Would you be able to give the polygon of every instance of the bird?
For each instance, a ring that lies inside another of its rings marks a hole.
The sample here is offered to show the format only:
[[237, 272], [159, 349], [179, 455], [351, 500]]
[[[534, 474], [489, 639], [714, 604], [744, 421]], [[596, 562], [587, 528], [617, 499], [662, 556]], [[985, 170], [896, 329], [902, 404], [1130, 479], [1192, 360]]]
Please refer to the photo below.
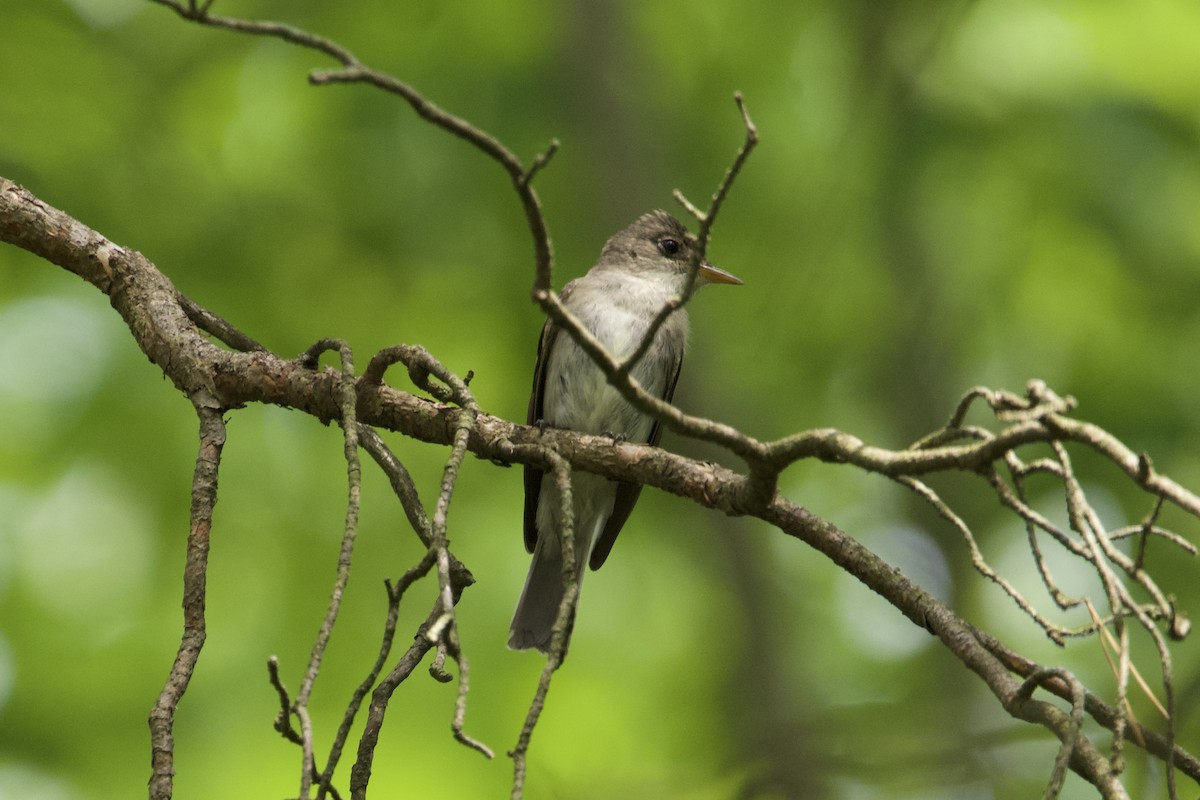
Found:
[[[563, 304], [619, 363], [634, 353], [660, 310], [683, 295], [698, 241], [677, 218], [660, 209], [643, 215], [607, 240], [595, 265], [584, 275], [567, 283], [559, 294]], [[527, 418], [528, 424], [610, 436], [615, 440], [658, 445], [662, 426], [631, 405], [569, 334], [548, 318], [540, 335]], [[524, 466], [524, 545], [533, 558], [511, 622], [508, 647], [549, 653], [553, 628], [565, 590], [560, 536], [562, 509], [553, 474], [533, 465]], [[571, 477], [577, 584], [581, 584], [586, 563], [595, 571], [604, 563], [641, 493], [641, 484], [621, 482], [578, 470]], [[687, 312], [681, 306], [664, 321], [642, 358], [633, 366], [630, 375], [649, 393], [671, 403], [683, 360], [689, 331]], [[736, 276], [701, 260], [694, 285], [744, 283]]]

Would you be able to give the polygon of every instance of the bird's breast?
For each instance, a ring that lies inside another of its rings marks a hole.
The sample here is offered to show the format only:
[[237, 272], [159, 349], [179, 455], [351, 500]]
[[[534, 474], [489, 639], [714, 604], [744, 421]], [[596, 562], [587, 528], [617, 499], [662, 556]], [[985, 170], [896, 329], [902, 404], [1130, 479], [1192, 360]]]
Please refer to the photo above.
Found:
[[[602, 372], [568, 334], [560, 332], [555, 340], [544, 387], [543, 410], [545, 418], [555, 426], [595, 434], [608, 433], [625, 436], [632, 441], [646, 441], [653, 422], [631, 406], [607, 380]], [[651, 321], [669, 298], [634, 292], [581, 293], [577, 290], [568, 307], [617, 361], [623, 360], [633, 353], [644, 337]], [[661, 398], [683, 355], [687, 325], [685, 312], [680, 310], [658, 331], [654, 343], [632, 371], [632, 375], [647, 392]]]

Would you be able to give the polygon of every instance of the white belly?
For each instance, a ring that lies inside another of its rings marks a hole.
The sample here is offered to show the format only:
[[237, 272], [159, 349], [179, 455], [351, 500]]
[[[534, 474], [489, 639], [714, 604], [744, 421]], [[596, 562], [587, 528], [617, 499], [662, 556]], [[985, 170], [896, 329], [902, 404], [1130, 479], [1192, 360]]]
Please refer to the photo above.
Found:
[[[594, 434], [606, 433], [623, 436], [632, 441], [646, 441], [653, 422], [634, 409], [606, 379], [601, 371], [567, 334], [559, 332], [544, 388], [543, 409], [548, 422], [554, 426]], [[627, 357], [636, 347], [645, 331], [646, 324], [623, 309], [609, 308], [606, 313], [584, 320], [590, 330], [617, 360]], [[673, 365], [666, 364], [662, 358], [654, 359], [649, 352], [634, 369], [633, 375], [648, 393], [660, 397], [664, 395], [667, 375], [673, 371]]]

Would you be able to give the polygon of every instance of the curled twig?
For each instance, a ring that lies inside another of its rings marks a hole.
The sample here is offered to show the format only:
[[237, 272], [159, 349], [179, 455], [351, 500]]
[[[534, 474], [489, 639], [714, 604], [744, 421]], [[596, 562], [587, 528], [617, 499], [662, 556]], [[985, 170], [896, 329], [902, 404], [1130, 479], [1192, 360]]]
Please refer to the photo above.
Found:
[[459, 679], [457, 689], [455, 707], [451, 728], [453, 737], [460, 743], [480, 753], [489, 759], [494, 758], [494, 751], [481, 741], [471, 736], [465, 732], [465, 724], [466, 706], [470, 683], [469, 675], [470, 671], [469, 662], [462, 651], [455, 631], [446, 647], [459, 666]]
[[[438, 658], [442, 660], [447, 653], [456, 660], [459, 666], [459, 683], [452, 728], [456, 740], [476, 750], [489, 758], [495, 756], [490, 748], [465, 733], [463, 729], [469, 685], [469, 662], [462, 652], [454, 612], [454, 605], [458, 599], [451, 571], [452, 566], [447, 535], [447, 516], [450, 502], [467, 448], [469, 433], [475, 421], [473, 412], [464, 408], [460, 413], [453, 445], [445, 467], [432, 525], [433, 541], [439, 584], [439, 593], [442, 615], [427, 634], [430, 641], [439, 642]], [[449, 385], [456, 386], [460, 400], [474, 407], [474, 403], [464, 383], [448, 374], [444, 378]], [[443, 672], [439, 662], [435, 661], [430, 673], [436, 678]]]
[[277, 656], [271, 656], [268, 660], [268, 673], [270, 684], [276, 691], [281, 707], [274, 724], [275, 730], [289, 741], [299, 745], [303, 745], [303, 738], [294, 728], [291, 721], [292, 711], [292, 702], [290, 698], [290, 694], [284, 685], [279, 670], [279, 664]]
[[[388, 367], [396, 363], [402, 363], [407, 367], [409, 376], [415, 386], [429, 393], [441, 402], [455, 404], [467, 410], [478, 412], [478, 406], [466, 382], [444, 366], [424, 348], [418, 345], [397, 345], [383, 349], [371, 359], [362, 379], [368, 384], [379, 385]], [[437, 378], [437, 383], [430, 378]]]
[[466, 380], [461, 379], [423, 348], [412, 345], [400, 345], [385, 349], [372, 358], [363, 377], [364, 382], [379, 385], [388, 366], [398, 362], [405, 364], [414, 384], [443, 402], [453, 402], [461, 408], [455, 423], [454, 440], [445, 466], [432, 520], [428, 522], [428, 545], [434, 556], [439, 584], [440, 613], [427, 628], [425, 636], [429, 643], [436, 646], [436, 654], [429, 673], [438, 681], [447, 682], [453, 678], [443, 667], [448, 655], [459, 663], [459, 690], [452, 729], [456, 739], [491, 758], [493, 754], [489, 748], [466, 734], [463, 729], [469, 680], [469, 664], [461, 649], [453, 610], [463, 583], [455, 575], [458, 564], [449, 551], [447, 532], [447, 517], [450, 503], [479, 409]]
[[1066, 683], [1070, 690], [1071, 699], [1070, 724], [1060, 733], [1061, 745], [1055, 761], [1051, 777], [1042, 797], [1048, 800], [1058, 797], [1061, 791], [1071, 756], [1080, 742], [1086, 695], [1082, 685], [1074, 675], [1066, 670], [1054, 668], [1043, 668], [1030, 675], [1019, 687], [1013, 699], [1013, 703], [1025, 703], [1032, 697], [1033, 691], [1050, 677], [1055, 677]]

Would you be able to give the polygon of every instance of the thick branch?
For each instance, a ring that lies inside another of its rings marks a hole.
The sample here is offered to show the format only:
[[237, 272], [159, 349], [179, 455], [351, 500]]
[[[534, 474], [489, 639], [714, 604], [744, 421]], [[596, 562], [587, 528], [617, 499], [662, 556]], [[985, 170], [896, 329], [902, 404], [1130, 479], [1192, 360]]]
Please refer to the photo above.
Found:
[[[746, 503], [748, 477], [714, 464], [696, 461], [642, 445], [613, 442], [610, 438], [518, 425], [478, 411], [467, 429], [467, 450], [489, 460], [530, 463], [552, 470], [543, 446], [548, 444], [573, 467], [619, 480], [648, 484], [729, 514], [752, 514], [807, 542], [902, 610], [911, 620], [937, 634], [954, 654], [981, 677], [1009, 712], [1065, 736], [1064, 712], [1042, 701], [1018, 697], [1012, 663], [995, 655], [977, 631], [837, 528], [775, 494], [765, 503]], [[228, 408], [256, 401], [297, 409], [325, 421], [339, 419], [344, 377], [334, 369], [312, 370], [301, 361], [284, 359], [264, 351], [233, 353], [209, 343], [182, 310], [173, 285], [140, 253], [119, 247], [10, 182], [0, 178], [0, 237], [74, 272], [104, 291], [130, 328], [143, 352], [180, 388], [192, 396], [210, 397], [211, 406]], [[1143, 486], [1195, 514], [1200, 508], [1199, 498], [1154, 472], [1147, 459], [1134, 457], [1105, 432], [1057, 413], [1018, 420], [991, 438], [968, 444], [916, 447], [897, 452], [871, 448], [847, 434], [826, 430], [799, 434], [775, 444], [787, 462], [805, 456], [852, 463], [889, 475], [953, 468], [977, 469], [1016, 445], [1073, 438], [1114, 457]], [[390, 388], [376, 378], [357, 380], [358, 422], [390, 429], [426, 442], [450, 446], [464, 422], [460, 405], [433, 401]], [[1073, 749], [1070, 765], [1098, 786], [1109, 786], [1113, 780], [1084, 738]], [[1168, 744], [1166, 750], [1183, 772], [1200, 781], [1200, 763]], [[378, 696], [374, 712], [379, 712], [387, 696]], [[1104, 725], [1116, 724], [1092, 712], [1088, 710]]]

